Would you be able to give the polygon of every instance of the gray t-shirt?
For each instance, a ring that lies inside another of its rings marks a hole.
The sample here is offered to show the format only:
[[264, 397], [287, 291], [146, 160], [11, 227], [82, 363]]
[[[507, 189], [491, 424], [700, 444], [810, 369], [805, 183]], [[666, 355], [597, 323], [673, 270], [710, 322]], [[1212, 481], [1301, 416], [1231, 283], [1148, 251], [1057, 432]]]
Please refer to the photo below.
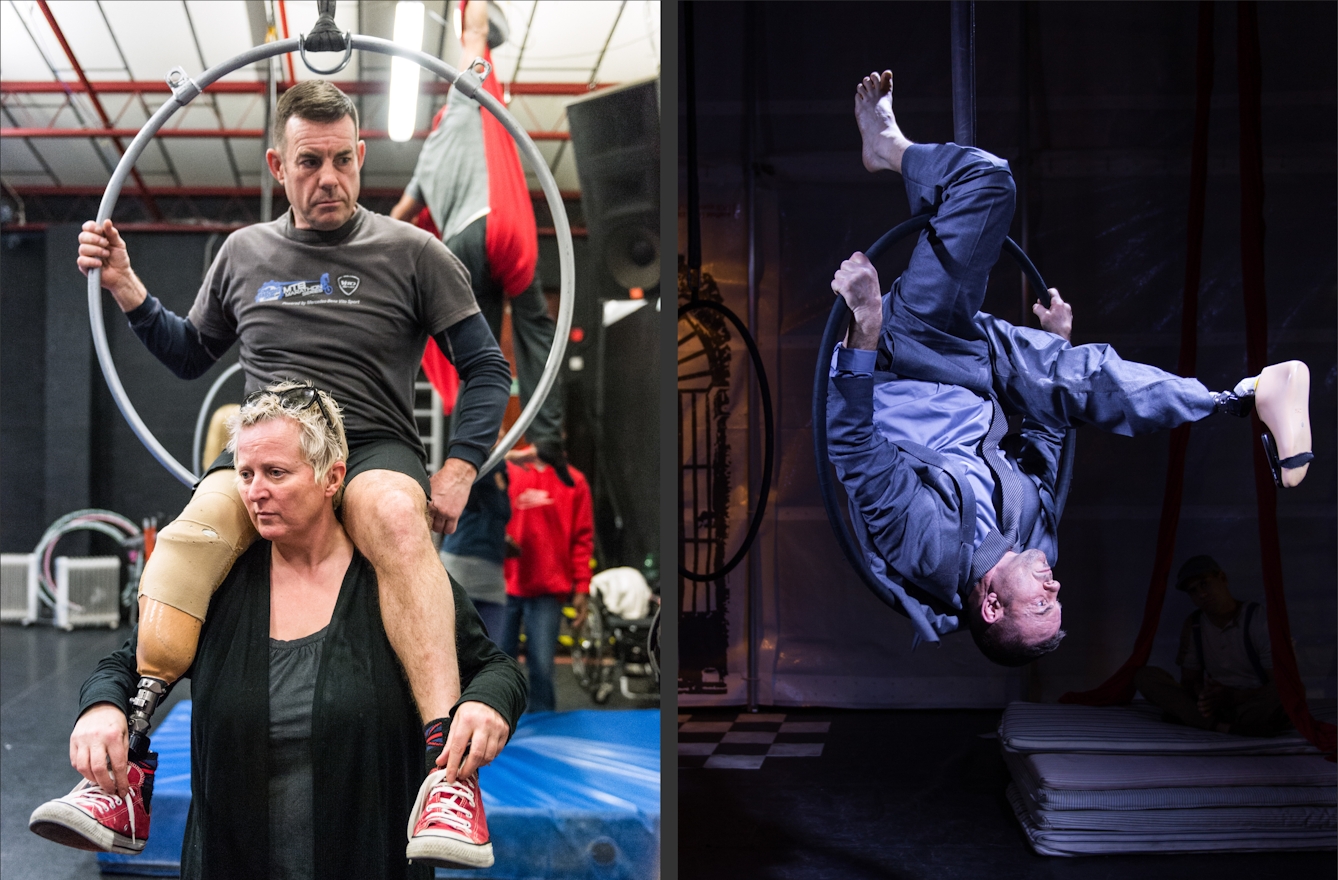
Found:
[[293, 641], [270, 640], [270, 751], [269, 755], [270, 859], [270, 880], [313, 880], [315, 839], [313, 824], [313, 765], [311, 749], [311, 726], [314, 691], [323, 640], [329, 626], [313, 634]]
[[453, 88], [448, 95], [446, 109], [438, 127], [426, 138], [406, 193], [427, 206], [444, 242], [449, 240], [471, 223], [490, 212], [489, 181], [482, 126], [481, 104]]
[[427, 232], [360, 207], [346, 225], [332, 232], [295, 229], [290, 212], [280, 219], [238, 230], [226, 240], [208, 273], [188, 317], [203, 335], [223, 340], [240, 339], [240, 355], [248, 394], [282, 378], [298, 378], [331, 393], [344, 409], [350, 444], [376, 439], [395, 439], [422, 450], [412, 413], [413, 385], [427, 338], [478, 312], [466, 268], [441, 242]]

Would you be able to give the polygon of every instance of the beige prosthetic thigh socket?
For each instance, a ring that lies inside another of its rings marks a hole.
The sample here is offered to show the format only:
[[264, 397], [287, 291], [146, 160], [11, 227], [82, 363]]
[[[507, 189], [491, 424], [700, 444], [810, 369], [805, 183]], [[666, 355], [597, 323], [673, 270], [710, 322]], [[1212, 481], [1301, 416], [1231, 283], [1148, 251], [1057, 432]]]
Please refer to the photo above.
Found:
[[211, 417], [206, 433], [201, 462], [206, 468], [221, 454], [228, 440], [227, 421], [240, 410], [240, 405], [234, 403], [221, 406], [216, 409]]
[[153, 554], [146, 565], [140, 583], [140, 611], [137, 659], [138, 674], [173, 683], [188, 669], [195, 655], [200, 629], [213, 594], [239, 556], [258, 537], [236, 487], [234, 470], [219, 470], [205, 477], [181, 515], [159, 533]]

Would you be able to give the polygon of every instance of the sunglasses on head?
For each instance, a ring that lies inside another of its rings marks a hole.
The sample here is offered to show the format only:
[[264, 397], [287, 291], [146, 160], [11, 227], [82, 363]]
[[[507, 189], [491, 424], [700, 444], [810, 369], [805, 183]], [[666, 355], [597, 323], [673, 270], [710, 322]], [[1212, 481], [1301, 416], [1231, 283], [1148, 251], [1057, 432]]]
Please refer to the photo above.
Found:
[[324, 406], [317, 388], [312, 385], [306, 384], [279, 391], [272, 391], [264, 389], [255, 392], [247, 396], [244, 404], [249, 405], [268, 395], [276, 396], [283, 408], [301, 411], [315, 405], [330, 428], [334, 429], [334, 423]]

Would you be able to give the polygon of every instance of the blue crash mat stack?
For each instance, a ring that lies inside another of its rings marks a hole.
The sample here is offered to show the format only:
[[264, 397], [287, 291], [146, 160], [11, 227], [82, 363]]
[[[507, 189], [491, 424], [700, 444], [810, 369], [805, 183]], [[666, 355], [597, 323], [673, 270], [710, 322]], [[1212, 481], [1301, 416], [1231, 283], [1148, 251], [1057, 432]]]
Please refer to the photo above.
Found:
[[[660, 813], [660, 718], [658, 710], [606, 711], [586, 710], [523, 716], [514, 737], [494, 763], [481, 771], [481, 784], [497, 863], [488, 870], [437, 871], [440, 878], [486, 877], [513, 880], [524, 878], [646, 878], [658, 874]], [[142, 854], [131, 856], [102, 853], [98, 857], [102, 872], [146, 876], [177, 876], [190, 796], [190, 701], [181, 701], [153, 734], [153, 744], [159, 755], [150, 838]], [[402, 828], [407, 817], [394, 820]]]
[[[1200, 730], [1161, 721], [1161, 711], [1145, 703], [1108, 707], [1013, 702], [1006, 708], [998, 732], [1012, 780], [1006, 795], [1033, 849], [1039, 854], [1064, 856], [1122, 853], [1162, 853], [1333, 849], [1338, 831], [1338, 769], [1295, 732], [1269, 738], [1250, 738]], [[1332, 721], [1334, 708], [1311, 706], [1316, 718]]]

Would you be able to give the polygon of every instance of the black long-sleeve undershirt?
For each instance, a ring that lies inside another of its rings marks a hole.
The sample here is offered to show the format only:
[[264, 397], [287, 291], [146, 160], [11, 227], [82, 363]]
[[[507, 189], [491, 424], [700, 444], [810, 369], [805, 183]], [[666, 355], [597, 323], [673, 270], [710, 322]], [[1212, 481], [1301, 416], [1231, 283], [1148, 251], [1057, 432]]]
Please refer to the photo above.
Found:
[[[452, 421], [452, 435], [446, 455], [480, 467], [496, 440], [511, 388], [510, 367], [481, 314], [476, 313], [432, 336], [459, 374], [462, 383]], [[125, 314], [132, 330], [152, 354], [179, 378], [194, 379], [204, 374], [236, 341], [236, 337], [220, 339], [201, 334], [188, 318], [183, 318], [164, 306], [150, 294], [144, 303]]]
[[511, 368], [481, 313], [476, 313], [432, 336], [442, 352], [455, 368], [462, 382], [451, 422], [451, 435], [447, 456], [467, 461], [477, 469], [481, 467], [495, 443], [510, 395], [512, 381]]
[[141, 305], [126, 313], [131, 329], [150, 351], [179, 378], [190, 380], [203, 375], [235, 342], [237, 338], [216, 339], [202, 335], [188, 318], [182, 318], [161, 304], [151, 293]]

